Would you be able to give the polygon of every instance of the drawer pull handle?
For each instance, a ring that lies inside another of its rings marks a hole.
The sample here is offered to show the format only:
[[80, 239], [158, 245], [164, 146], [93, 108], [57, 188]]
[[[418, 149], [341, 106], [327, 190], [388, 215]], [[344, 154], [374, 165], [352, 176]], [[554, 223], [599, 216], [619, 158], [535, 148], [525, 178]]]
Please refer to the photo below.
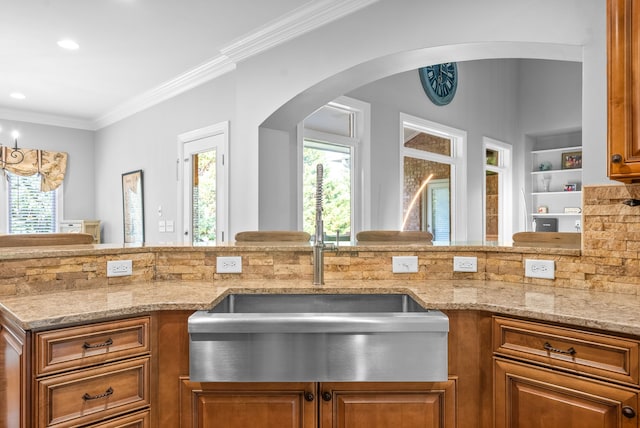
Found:
[[629, 418], [633, 418], [636, 416], [636, 412], [635, 411], [632, 407], [626, 406], [625, 405], [622, 409], [622, 413], [624, 417]]
[[548, 342], [545, 342], [543, 346], [545, 350], [551, 352], [570, 355], [572, 356], [576, 354], [578, 352], [572, 347], [566, 350], [562, 350], [554, 347]]
[[112, 387], [109, 387], [104, 393], [96, 395], [91, 395], [87, 393], [85, 393], [81, 398], [85, 401], [97, 400], [98, 399], [105, 398], [112, 395], [114, 391]]
[[110, 338], [105, 341], [105, 342], [97, 344], [90, 344], [87, 342], [84, 343], [83, 346], [84, 349], [93, 349], [98, 348], [111, 346], [113, 344], [113, 340]]

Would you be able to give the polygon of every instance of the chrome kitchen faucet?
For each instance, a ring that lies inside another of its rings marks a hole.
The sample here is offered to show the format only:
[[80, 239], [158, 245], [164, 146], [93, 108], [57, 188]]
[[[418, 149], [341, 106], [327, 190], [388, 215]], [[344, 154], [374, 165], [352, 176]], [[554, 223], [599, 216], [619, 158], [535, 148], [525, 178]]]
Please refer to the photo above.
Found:
[[315, 227], [315, 231], [313, 251], [313, 285], [324, 285], [324, 252], [327, 248], [332, 250], [338, 246], [327, 246], [324, 242], [324, 235], [322, 215], [323, 207], [323, 164], [317, 164], [316, 169], [316, 191], [315, 196], [316, 204]]

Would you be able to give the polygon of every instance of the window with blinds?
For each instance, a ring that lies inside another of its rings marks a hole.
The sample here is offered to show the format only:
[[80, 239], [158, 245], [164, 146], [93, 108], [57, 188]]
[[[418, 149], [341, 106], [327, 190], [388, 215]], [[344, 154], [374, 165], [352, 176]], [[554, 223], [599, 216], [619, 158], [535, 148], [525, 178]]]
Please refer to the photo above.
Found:
[[7, 172], [8, 186], [8, 232], [12, 234], [39, 233], [56, 232], [57, 219], [57, 203], [58, 205], [57, 191], [40, 192], [40, 174], [24, 177]]

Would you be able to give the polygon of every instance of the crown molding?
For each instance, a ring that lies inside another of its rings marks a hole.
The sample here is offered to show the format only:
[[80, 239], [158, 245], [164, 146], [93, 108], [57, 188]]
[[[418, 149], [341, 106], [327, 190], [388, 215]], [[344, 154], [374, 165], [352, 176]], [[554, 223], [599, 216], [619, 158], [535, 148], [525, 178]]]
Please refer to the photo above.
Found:
[[292, 11], [276, 20], [241, 38], [221, 49], [221, 53], [237, 63], [247, 58], [260, 53], [285, 42], [295, 38], [379, 1], [377, 0], [324, 0], [309, 3]]
[[100, 129], [178, 95], [235, 69], [237, 62], [262, 52], [324, 25], [374, 3], [380, 0], [322, 0], [302, 6], [221, 49], [220, 55], [201, 65], [180, 75], [149, 91], [134, 97], [98, 118], [93, 123], [94, 129]]
[[94, 125], [95, 129], [100, 129], [176, 96], [216, 78], [235, 69], [235, 65], [226, 56], [219, 56], [168, 81], [158, 86], [127, 101], [94, 121]]
[[88, 130], [92, 131], [96, 130], [93, 120], [88, 120], [56, 115], [8, 109], [0, 109], [0, 119], [32, 123], [84, 130]]

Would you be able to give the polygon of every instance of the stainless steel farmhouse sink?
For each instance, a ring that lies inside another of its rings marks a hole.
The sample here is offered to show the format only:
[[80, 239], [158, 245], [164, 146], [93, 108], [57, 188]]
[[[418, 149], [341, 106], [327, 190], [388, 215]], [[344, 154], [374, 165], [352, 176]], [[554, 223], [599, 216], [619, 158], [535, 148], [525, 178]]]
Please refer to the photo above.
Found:
[[447, 379], [447, 340], [449, 325], [448, 317], [440, 311], [424, 309], [407, 294], [231, 294], [209, 311], [198, 311], [189, 317], [188, 328], [190, 339], [190, 377], [192, 381], [286, 382], [293, 381], [443, 381]]

